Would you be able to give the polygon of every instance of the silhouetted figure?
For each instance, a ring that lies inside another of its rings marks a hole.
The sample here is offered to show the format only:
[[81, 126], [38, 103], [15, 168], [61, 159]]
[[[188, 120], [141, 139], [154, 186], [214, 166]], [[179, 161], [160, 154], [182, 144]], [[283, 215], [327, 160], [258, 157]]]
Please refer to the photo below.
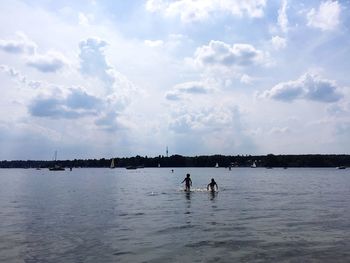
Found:
[[190, 187], [192, 186], [192, 181], [190, 177], [190, 174], [187, 174], [186, 177], [181, 183], [185, 182], [185, 191], [190, 191]]
[[174, 171], [172, 168], [171, 172], [173, 173]]
[[211, 192], [215, 192], [215, 186], [217, 191], [218, 190], [218, 186], [213, 177], [211, 180], [211, 181], [207, 186], [207, 190], [210, 190]]

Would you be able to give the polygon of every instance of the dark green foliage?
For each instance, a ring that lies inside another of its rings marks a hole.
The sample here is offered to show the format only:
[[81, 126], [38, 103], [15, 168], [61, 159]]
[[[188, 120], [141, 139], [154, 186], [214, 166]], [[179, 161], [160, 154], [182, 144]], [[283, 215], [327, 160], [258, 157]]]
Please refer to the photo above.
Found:
[[[139, 167], [158, 167], [158, 163], [162, 167], [214, 167], [217, 162], [220, 167], [236, 166], [241, 167], [248, 167], [255, 161], [258, 167], [330, 167], [345, 166], [350, 167], [350, 155], [279, 155], [267, 154], [269, 155], [256, 156], [246, 155], [228, 156], [222, 155], [200, 156], [189, 157], [178, 155], [174, 155], [167, 157], [160, 155], [156, 157], [143, 157], [138, 155], [134, 157], [114, 158], [115, 160], [116, 167], [138, 166]], [[60, 165], [66, 167], [109, 167], [112, 160], [103, 158], [101, 159], [85, 159], [63, 160], [56, 161]], [[53, 165], [53, 161], [18, 160], [8, 161], [4, 160], [0, 162], [0, 168], [47, 168]]]

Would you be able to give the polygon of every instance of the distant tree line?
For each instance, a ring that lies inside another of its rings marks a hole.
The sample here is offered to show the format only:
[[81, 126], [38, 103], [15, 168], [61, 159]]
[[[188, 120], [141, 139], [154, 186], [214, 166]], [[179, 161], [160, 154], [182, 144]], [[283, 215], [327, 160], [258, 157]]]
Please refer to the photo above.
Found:
[[[259, 155], [255, 156], [249, 155], [243, 155], [229, 156], [221, 155], [197, 156], [187, 157], [189, 156], [173, 155], [168, 157], [159, 155], [158, 157], [137, 156], [133, 157], [113, 158], [116, 167], [125, 167], [129, 166], [146, 167], [213, 167], [217, 164], [221, 167], [248, 167], [255, 163], [257, 167], [332, 167], [345, 166], [350, 167], [350, 155], [323, 155], [319, 154], [305, 155], [279, 155], [269, 154], [267, 155]], [[95, 168], [110, 167], [111, 159], [86, 159], [60, 160], [55, 163], [65, 167], [97, 167]], [[0, 162], [0, 168], [47, 168], [54, 165], [54, 161], [36, 160], [14, 160], [10, 161], [4, 160]]]

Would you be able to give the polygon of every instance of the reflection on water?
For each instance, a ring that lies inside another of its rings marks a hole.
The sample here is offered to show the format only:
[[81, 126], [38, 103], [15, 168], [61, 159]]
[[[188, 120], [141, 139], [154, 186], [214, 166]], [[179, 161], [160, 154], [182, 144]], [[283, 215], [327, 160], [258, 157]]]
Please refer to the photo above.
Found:
[[190, 201], [191, 197], [191, 192], [189, 191], [185, 191], [185, 195], [186, 199]]
[[[321, 169], [231, 169], [177, 169], [170, 175], [168, 169], [143, 169], [131, 171], [123, 169], [76, 169], [71, 172], [54, 173], [43, 170], [0, 170], [0, 262], [240, 262], [345, 262], [350, 261], [350, 177], [347, 170]], [[179, 181], [190, 171], [193, 184], [192, 192], [186, 192], [179, 189]], [[220, 193], [206, 191], [206, 185], [213, 175], [220, 186]]]
[[210, 190], [210, 194], [211, 198], [209, 199], [213, 200], [217, 197], [218, 193], [219, 192], [211, 191]]

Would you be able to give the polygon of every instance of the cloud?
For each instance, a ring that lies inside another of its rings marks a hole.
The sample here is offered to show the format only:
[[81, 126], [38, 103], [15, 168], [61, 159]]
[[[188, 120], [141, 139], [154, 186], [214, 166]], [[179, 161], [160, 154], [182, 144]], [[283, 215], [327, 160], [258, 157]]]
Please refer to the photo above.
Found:
[[11, 67], [6, 65], [0, 65], [0, 70], [10, 76], [13, 80], [17, 81], [22, 84], [24, 84], [31, 88], [35, 88], [33, 89], [39, 88], [42, 84], [40, 81], [28, 80], [26, 76], [24, 75], [19, 71], [14, 68]]
[[273, 36], [275, 37], [272, 37], [271, 42], [273, 46], [276, 50], [279, 50], [285, 48], [287, 44], [287, 42], [285, 38], [277, 36]]
[[159, 47], [163, 46], [164, 42], [161, 40], [145, 40], [144, 42], [146, 46], [153, 47]]
[[64, 97], [60, 97], [56, 95], [52, 94], [49, 96], [43, 97], [39, 97], [33, 100], [28, 107], [28, 110], [31, 115], [37, 117], [42, 117], [54, 119], [74, 119], [82, 117], [89, 115], [97, 115], [99, 109], [103, 106], [103, 102], [98, 98], [88, 94], [86, 92], [79, 89], [70, 89], [69, 94]]
[[119, 115], [118, 112], [112, 110], [110, 111], [105, 113], [95, 121], [95, 124], [100, 127], [104, 130], [108, 132], [113, 132], [117, 130], [124, 129], [125, 127], [126, 126], [122, 125], [118, 119]]
[[228, 128], [234, 124], [234, 115], [237, 113], [235, 108], [228, 108], [218, 106], [220, 107], [214, 107], [200, 108], [196, 110], [182, 109], [173, 113], [172, 119], [169, 124], [170, 129], [177, 133], [186, 133], [190, 131], [203, 132], [214, 131], [218, 131], [225, 127]]
[[254, 80], [255, 79], [250, 76], [246, 74], [243, 74], [240, 79], [240, 82], [246, 84], [251, 84]]
[[179, 94], [174, 91], [170, 91], [168, 92], [167, 92], [165, 97], [166, 97], [167, 100], [176, 101], [182, 100], [181, 95], [182, 94]]
[[30, 40], [22, 33], [17, 33], [17, 39], [15, 40], [8, 40], [0, 39], [0, 50], [1, 50], [8, 53], [17, 54], [31, 54], [35, 53], [37, 46], [34, 42]]
[[37, 55], [32, 56], [27, 59], [26, 65], [44, 73], [54, 73], [58, 71], [68, 64], [67, 60], [62, 54], [55, 52], [48, 52], [47, 54], [43, 55], [35, 54]]
[[129, 79], [119, 72], [108, 62], [104, 53], [104, 49], [108, 44], [106, 41], [95, 38], [89, 38], [84, 40], [79, 43], [80, 51], [79, 57], [80, 59], [80, 71], [83, 75], [99, 79], [104, 83], [104, 87], [107, 94], [111, 94], [117, 91], [120, 96], [124, 95], [130, 97], [130, 93], [136, 91], [137, 89], [133, 83]]
[[64, 67], [68, 63], [66, 58], [60, 53], [51, 51], [46, 54], [41, 55], [36, 52], [37, 48], [37, 44], [32, 41], [23, 33], [17, 33], [17, 40], [0, 40], [0, 50], [10, 53], [16, 54], [27, 55], [26, 61], [26, 65], [44, 73], [56, 72]]
[[278, 11], [278, 20], [277, 22], [282, 31], [282, 32], [286, 33], [288, 30], [288, 19], [286, 11], [287, 11], [287, 0], [283, 0], [280, 9]]
[[343, 104], [339, 104], [339, 103], [337, 104], [333, 104], [329, 105], [326, 109], [326, 112], [330, 115], [334, 117], [336, 116], [339, 117], [345, 117], [349, 116], [350, 112], [350, 103]]
[[21, 74], [20, 72], [13, 68], [6, 65], [0, 65], [0, 71], [1, 71], [5, 73], [16, 80], [17, 80], [21, 83], [26, 83], [26, 77]]
[[113, 81], [112, 76], [107, 71], [112, 68], [108, 63], [105, 57], [103, 48], [104, 49], [108, 44], [106, 41], [95, 38], [89, 38], [84, 40], [79, 43], [80, 52], [79, 56], [80, 60], [80, 70], [82, 74], [100, 78], [103, 81], [107, 84], [112, 85]]
[[[179, 142], [183, 140], [187, 140], [187, 146], [198, 145], [202, 153], [208, 151], [213, 152], [217, 151], [222, 152], [242, 151], [247, 152], [256, 148], [242, 120], [239, 108], [234, 106], [216, 105], [214, 106], [204, 107], [200, 107], [196, 109], [183, 108], [177, 109], [171, 113], [169, 120], [169, 129], [177, 138]], [[193, 149], [188, 150], [193, 151]]]
[[101, 103], [101, 100], [94, 96], [90, 95], [84, 91], [80, 89], [71, 89], [70, 94], [67, 96], [66, 101], [66, 105], [72, 109], [89, 109], [91, 110], [98, 109]]
[[268, 133], [273, 135], [280, 134], [285, 134], [290, 132], [290, 129], [287, 127], [273, 127]]
[[83, 13], [79, 12], [78, 16], [79, 24], [80, 25], [85, 26], [89, 26], [89, 18]]
[[285, 102], [301, 99], [313, 101], [323, 102], [327, 103], [339, 101], [343, 96], [338, 90], [339, 88], [334, 81], [323, 79], [320, 76], [307, 73], [298, 79], [294, 81], [284, 82], [280, 83], [275, 86], [270, 90], [264, 92], [263, 97], [271, 98], [276, 100], [287, 101]]
[[343, 121], [345, 122], [338, 123], [336, 127], [336, 134], [339, 135], [345, 135], [347, 139], [349, 139], [350, 129], [350, 122], [348, 121]]
[[249, 44], [238, 44], [230, 45], [220, 41], [211, 40], [208, 45], [203, 46], [198, 48], [195, 52], [194, 59], [196, 64], [202, 66], [213, 66], [230, 67], [235, 66], [244, 67], [261, 64], [267, 63], [267, 55], [262, 52], [262, 51], [255, 49], [255, 47]]
[[162, 51], [166, 51], [170, 53], [179, 51], [182, 55], [183, 49], [181, 48], [185, 46], [192, 45], [193, 41], [187, 36], [182, 34], [169, 34], [168, 36], [163, 39], [150, 40], [148, 39], [144, 40], [144, 45], [145, 45], [151, 48], [162, 48]]
[[240, 17], [245, 15], [249, 17], [253, 17], [255, 18], [264, 16], [264, 9], [266, 5], [266, 0], [235, 1], [229, 0], [204, 0], [200, 1], [192, 0], [180, 0], [176, 1], [160, 0], [148, 0], [146, 3], [146, 9], [150, 12], [158, 12], [166, 16], [170, 17], [179, 16], [182, 22], [190, 22], [206, 20], [211, 16], [224, 13], [229, 14]]
[[321, 3], [317, 11], [313, 8], [307, 13], [308, 25], [312, 27], [319, 28], [322, 30], [332, 30], [336, 28], [338, 26], [339, 22], [339, 18], [341, 10], [341, 7], [338, 1], [326, 1]]
[[187, 95], [197, 95], [206, 94], [210, 92], [212, 90], [207, 83], [199, 81], [190, 81], [192, 82], [187, 82], [175, 85], [171, 91], [166, 94], [166, 99], [175, 101], [176, 100], [181, 100]]

